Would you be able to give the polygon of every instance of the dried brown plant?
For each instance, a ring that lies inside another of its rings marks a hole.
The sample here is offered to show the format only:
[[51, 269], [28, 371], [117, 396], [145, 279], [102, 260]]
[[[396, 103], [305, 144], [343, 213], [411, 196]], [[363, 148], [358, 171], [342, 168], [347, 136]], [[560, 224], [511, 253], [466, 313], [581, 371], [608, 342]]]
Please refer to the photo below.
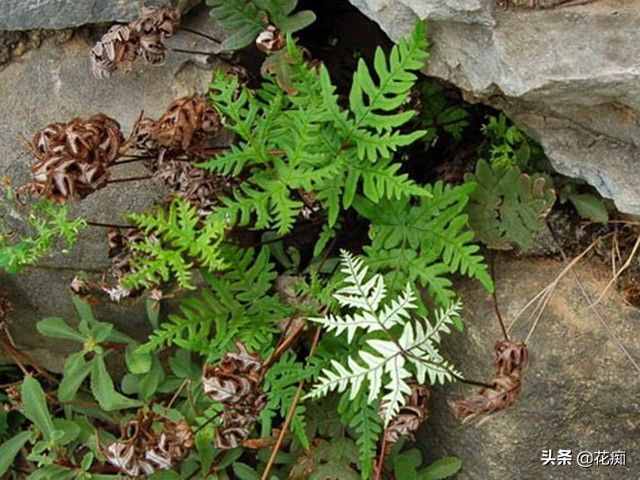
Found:
[[179, 10], [168, 7], [144, 7], [140, 18], [126, 25], [116, 25], [110, 28], [96, 44], [90, 52], [92, 72], [96, 78], [107, 78], [118, 69], [126, 71], [130, 69], [133, 63], [141, 56], [148, 64], [160, 64], [165, 61], [167, 48], [165, 44], [166, 39], [174, 35], [179, 27], [181, 16]]
[[135, 477], [141, 475], [151, 475], [160, 470], [170, 469], [181, 461], [194, 446], [194, 438], [192, 430], [185, 421], [174, 422], [150, 412], [145, 413], [141, 411], [135, 420], [128, 422], [122, 429], [120, 439], [107, 447], [105, 453], [108, 462], [116, 467], [123, 473]]
[[415, 433], [426, 420], [429, 414], [428, 404], [431, 394], [431, 390], [427, 387], [422, 385], [412, 384], [411, 391], [407, 404], [401, 408], [399, 412], [389, 424], [385, 430], [384, 434], [385, 456], [389, 454], [394, 444], [404, 437], [407, 437], [413, 440]]
[[37, 160], [32, 167], [33, 182], [21, 188], [59, 203], [81, 199], [106, 186], [110, 175], [110, 168], [119, 156], [124, 139], [120, 126], [117, 121], [103, 114], [98, 114], [86, 119], [76, 118], [67, 123], [53, 123], [38, 132], [33, 136], [30, 147]]
[[262, 363], [257, 355], [248, 353], [243, 344], [237, 343], [238, 352], [228, 352], [218, 364], [205, 366], [203, 372], [203, 384], [204, 392], [212, 399], [221, 403], [224, 407], [221, 426], [218, 430], [215, 445], [218, 449], [228, 449], [238, 447], [249, 436], [260, 413], [266, 404], [266, 395], [262, 392], [261, 383], [261, 377]]
[[528, 363], [528, 349], [524, 343], [503, 340], [497, 342], [495, 346], [495, 359], [496, 375], [493, 380], [491, 388], [482, 388], [475, 394], [465, 399], [448, 402], [455, 416], [466, 422], [503, 410], [514, 404], [520, 395], [524, 370]]

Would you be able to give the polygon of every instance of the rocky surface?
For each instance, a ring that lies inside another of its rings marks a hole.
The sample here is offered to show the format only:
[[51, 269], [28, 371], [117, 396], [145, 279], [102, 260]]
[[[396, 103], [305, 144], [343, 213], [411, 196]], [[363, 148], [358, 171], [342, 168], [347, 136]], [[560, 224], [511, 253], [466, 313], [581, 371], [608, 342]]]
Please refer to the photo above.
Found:
[[[48, 39], [40, 49], [29, 51], [0, 72], [0, 177], [7, 176], [18, 186], [28, 180], [31, 158], [25, 146], [24, 139], [53, 121], [67, 121], [76, 116], [87, 117], [100, 111], [118, 120], [127, 134], [142, 109], [151, 117], [160, 117], [174, 97], [205, 91], [211, 76], [211, 66], [202, 66], [184, 54], [170, 53], [166, 65], [155, 68], [138, 63], [130, 74], [116, 74], [109, 80], [98, 81], [91, 76], [88, 53], [92, 43], [77, 36], [62, 45]], [[35, 333], [35, 323], [46, 315], [76, 319], [67, 287], [75, 274], [82, 271], [100, 271], [108, 263], [105, 230], [100, 228], [89, 228], [73, 251], [44, 260], [41, 265], [14, 277], [0, 272], [0, 286], [7, 289], [16, 309], [10, 318], [12, 335], [20, 348], [33, 355], [40, 362], [55, 370], [61, 367], [65, 345], [50, 342]], [[160, 186], [147, 181], [127, 183], [106, 188], [89, 197], [73, 210], [92, 221], [123, 223], [122, 213], [143, 210], [164, 194]], [[102, 309], [101, 318], [121, 326], [130, 333], [141, 333], [146, 322], [144, 314], [123, 308]], [[211, 45], [191, 35], [180, 34], [170, 42], [177, 47], [205, 50]], [[188, 25], [215, 35], [219, 34], [208, 18], [206, 8], [191, 16]], [[115, 176], [122, 177], [144, 174], [142, 167], [133, 164], [119, 168]]]
[[[619, 209], [627, 213], [640, 214], [640, 101], [640, 28], [640, 0], [594, 0], [584, 5], [534, 9], [520, 7], [507, 9], [495, 7], [496, 0], [350, 0], [377, 23], [395, 40], [410, 30], [418, 18], [428, 19], [432, 50], [431, 60], [425, 70], [427, 74], [449, 81], [464, 90], [469, 100], [486, 103], [501, 109], [543, 145], [554, 166], [560, 173], [584, 179], [597, 188], [603, 196], [614, 199]], [[553, 5], [554, 1], [539, 1], [539, 5]]]
[[[139, 2], [135, 0], [84, 0], [80, 1], [60, 0], [3, 0], [0, 4], [0, 30], [27, 30], [39, 28], [56, 29], [71, 27], [87, 24], [115, 21], [128, 21], [134, 19], [139, 11]], [[146, 6], [171, 4], [171, 0], [145, 0]]]
[[[484, 423], [463, 425], [450, 414], [445, 402], [473, 392], [473, 387], [458, 385], [438, 388], [431, 403], [432, 415], [418, 437], [418, 443], [432, 459], [447, 455], [456, 455], [463, 460], [463, 472], [456, 478], [460, 480], [495, 479], [550, 479], [567, 480], [625, 478], [637, 478], [640, 472], [637, 453], [640, 449], [640, 401], [638, 397], [638, 372], [618, 347], [597, 316], [589, 309], [573, 275], [569, 274], [560, 283], [529, 341], [530, 365], [525, 372], [523, 391], [517, 403], [509, 409], [497, 414]], [[465, 332], [456, 334], [445, 341], [445, 351], [467, 378], [489, 381], [493, 374], [493, 345], [501, 336], [491, 297], [471, 282], [463, 282], [458, 286], [465, 305]], [[496, 260], [496, 279], [498, 303], [507, 324], [511, 324], [518, 311], [538, 292], [552, 282], [564, 266], [557, 261], [542, 259], [514, 259], [504, 256]], [[640, 337], [636, 334], [640, 323], [640, 310], [626, 306], [618, 293], [613, 293], [597, 308], [607, 323], [611, 333], [619, 339], [636, 362], [640, 364]], [[575, 455], [582, 450], [625, 450], [627, 466], [581, 468], [575, 465]], [[610, 270], [589, 262], [578, 267], [577, 272], [589, 296], [596, 298], [610, 278]], [[540, 458], [543, 449], [572, 449], [574, 460], [571, 466], [543, 466]], [[532, 325], [525, 314], [514, 326], [512, 339], [524, 339]]]

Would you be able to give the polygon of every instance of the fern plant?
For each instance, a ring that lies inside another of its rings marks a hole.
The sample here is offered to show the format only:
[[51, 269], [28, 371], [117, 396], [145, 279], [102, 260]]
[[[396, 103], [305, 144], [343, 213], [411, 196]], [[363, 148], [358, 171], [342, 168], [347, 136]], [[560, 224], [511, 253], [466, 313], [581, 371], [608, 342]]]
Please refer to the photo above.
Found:
[[450, 304], [447, 309], [436, 311], [435, 321], [432, 325], [425, 317], [413, 322], [411, 312], [417, 308], [415, 295], [410, 284], [402, 294], [383, 304], [386, 296], [386, 286], [382, 275], [377, 274], [367, 279], [368, 269], [362, 261], [344, 250], [341, 255], [343, 272], [346, 276], [346, 285], [333, 295], [343, 307], [353, 309], [353, 313], [308, 319], [336, 335], [346, 333], [348, 341], [353, 341], [357, 332], [363, 345], [357, 355], [347, 358], [346, 365], [334, 359], [306, 397], [317, 398], [327, 395], [331, 391], [344, 392], [348, 390], [350, 399], [355, 398], [364, 387], [368, 391], [368, 402], [381, 400], [381, 415], [386, 426], [406, 402], [406, 395], [411, 391], [407, 381], [413, 377], [422, 385], [428, 379], [431, 384], [448, 382], [462, 375], [440, 355], [438, 347], [442, 334], [450, 332], [450, 328], [461, 309], [460, 301]]
[[225, 262], [234, 267], [219, 275], [206, 271], [202, 272], [207, 285], [197, 296], [184, 300], [180, 306], [180, 314], [172, 315], [154, 331], [147, 342], [140, 347], [140, 351], [149, 353], [171, 345], [204, 355], [211, 362], [215, 362], [234, 346], [234, 342], [240, 341], [251, 351], [264, 351], [271, 345], [274, 335], [278, 330], [278, 322], [291, 315], [291, 309], [285, 305], [271, 292], [276, 275], [273, 264], [269, 260], [268, 249], [264, 246], [257, 255], [252, 249], [243, 250], [235, 247], [223, 246], [222, 253]]
[[393, 152], [421, 137], [425, 131], [403, 133], [398, 130], [414, 116], [414, 111], [398, 112], [399, 107], [405, 102], [416, 79], [414, 72], [423, 67], [427, 54], [424, 24], [419, 23], [412, 35], [395, 46], [387, 60], [381, 49], [377, 50], [374, 64], [377, 82], [363, 60], [359, 64], [349, 96], [349, 107], [346, 111], [340, 105], [326, 67], [315, 68], [305, 63], [302, 52], [290, 38], [288, 48], [291, 87], [297, 94], [288, 94], [270, 77], [256, 93], [239, 86], [237, 79], [221, 74], [216, 75], [212, 87], [211, 100], [225, 119], [226, 126], [238, 135], [240, 142], [227, 152], [200, 166], [223, 175], [242, 175], [246, 179], [232, 197], [224, 199], [224, 207], [218, 214], [240, 225], [253, 225], [256, 229], [274, 228], [281, 234], [290, 232], [305, 203], [305, 198], [314, 198], [327, 212], [329, 228], [336, 224], [341, 208], [348, 208], [359, 191], [372, 202], [428, 193], [399, 171], [402, 165], [392, 159]]
[[[4, 193], [4, 200], [0, 206], [0, 270], [4, 270], [10, 273], [18, 273], [24, 268], [35, 264], [49, 253], [58, 244], [65, 245], [61, 250], [65, 252], [75, 244], [79, 234], [88, 225], [82, 218], [69, 219], [69, 211], [67, 206], [56, 204], [46, 200], [39, 201], [31, 206], [28, 212], [23, 212], [17, 202], [14, 193], [10, 188], [5, 188]], [[11, 221], [19, 225], [15, 225], [20, 229], [26, 230], [23, 235], [16, 233]]]
[[182, 198], [175, 198], [166, 212], [163, 208], [147, 213], [134, 213], [129, 216], [130, 220], [146, 234], [142, 242], [129, 244], [132, 250], [132, 272], [125, 277], [124, 286], [128, 288], [150, 287], [161, 282], [166, 282], [175, 276], [179, 285], [186, 289], [193, 289], [192, 270], [195, 264], [211, 271], [221, 270], [226, 267], [220, 252], [220, 246], [224, 238], [225, 221], [217, 217], [209, 216], [202, 221], [195, 207]]
[[297, 7], [298, 0], [249, 0], [245, 1], [231, 0], [207, 0], [207, 5], [211, 6], [210, 15], [217, 20], [220, 21], [229, 34], [221, 46], [222, 50], [236, 50], [246, 47], [254, 41], [259, 33], [265, 29], [269, 24], [273, 24], [283, 33], [293, 33], [306, 27], [315, 21], [315, 14], [309, 10], [292, 13]]
[[543, 174], [525, 174], [516, 166], [491, 165], [482, 159], [477, 162], [475, 173], [466, 175], [466, 180], [476, 182], [478, 187], [472, 194], [468, 209], [471, 226], [481, 240], [491, 248], [507, 250], [516, 245], [525, 251], [533, 245], [535, 236], [544, 226], [544, 219], [555, 202], [556, 196], [551, 179]]
[[384, 273], [388, 285], [393, 292], [399, 292], [409, 282], [423, 286], [440, 306], [447, 306], [455, 295], [449, 275], [458, 272], [479, 280], [488, 291], [493, 289], [492, 281], [478, 246], [472, 242], [474, 235], [469, 226], [465, 208], [476, 185], [471, 181], [459, 186], [451, 186], [438, 181], [435, 185], [425, 187], [430, 196], [413, 205], [408, 199], [375, 205], [366, 198], [358, 197], [354, 205], [359, 214], [371, 221], [370, 231], [371, 245], [364, 247], [368, 264], [373, 270]]

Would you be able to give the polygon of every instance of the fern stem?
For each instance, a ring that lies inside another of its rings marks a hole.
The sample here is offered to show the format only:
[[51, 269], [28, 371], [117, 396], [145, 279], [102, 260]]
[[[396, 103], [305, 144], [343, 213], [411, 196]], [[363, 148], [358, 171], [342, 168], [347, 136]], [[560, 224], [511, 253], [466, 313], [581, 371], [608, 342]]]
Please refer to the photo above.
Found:
[[218, 39], [212, 36], [200, 31], [193, 29], [185, 27], [180, 27], [180, 30], [191, 33], [200, 37], [205, 38], [215, 43], [221, 44], [222, 42]]
[[[297, 389], [283, 425], [273, 448], [269, 459], [261, 478], [261, 480], [268, 480], [270, 472], [280, 449], [289, 426], [293, 418], [304, 387], [304, 380], [301, 380], [298, 385]], [[317, 327], [311, 347], [309, 357], [314, 354], [321, 334], [321, 328]]]
[[489, 384], [484, 382], [472, 380], [469, 380], [459, 376], [453, 372], [449, 373], [457, 380], [462, 383], [470, 385], [484, 388], [493, 389], [495, 386], [495, 384]]
[[170, 48], [171, 51], [179, 53], [198, 55], [215, 56], [218, 54], [215, 52], [201, 51], [195, 50], [191, 50], [174, 48]]
[[490, 267], [491, 271], [491, 275], [494, 286], [492, 294], [493, 300], [493, 304], [496, 316], [500, 325], [502, 332], [506, 341], [508, 342], [510, 341], [504, 321], [499, 308], [497, 297], [496, 289], [495, 268], [495, 262], [496, 254], [494, 253], [491, 257]]

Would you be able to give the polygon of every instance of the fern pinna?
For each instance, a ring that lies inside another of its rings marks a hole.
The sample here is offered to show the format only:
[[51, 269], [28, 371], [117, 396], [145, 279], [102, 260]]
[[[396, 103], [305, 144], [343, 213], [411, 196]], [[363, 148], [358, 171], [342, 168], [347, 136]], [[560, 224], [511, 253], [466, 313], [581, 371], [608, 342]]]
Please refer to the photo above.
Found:
[[219, 214], [242, 225], [252, 224], [257, 229], [275, 228], [281, 235], [290, 231], [309, 197], [326, 209], [329, 227], [336, 224], [341, 207], [348, 208], [359, 191], [372, 202], [429, 193], [399, 172], [401, 164], [393, 161], [393, 153], [400, 147], [411, 143], [424, 135], [424, 131], [402, 133], [399, 129], [413, 117], [414, 111], [397, 111], [407, 99], [417, 77], [413, 72], [422, 68], [427, 57], [424, 25], [420, 22], [412, 35], [395, 46], [387, 59], [381, 49], [376, 52], [374, 65], [377, 82], [364, 62], [360, 61], [349, 96], [348, 109], [342, 109], [325, 66], [314, 67], [306, 63], [302, 52], [289, 37], [287, 49], [288, 86], [286, 92], [270, 77], [256, 93], [240, 86], [237, 79], [219, 73], [213, 81], [211, 99], [225, 120], [226, 126], [238, 135], [240, 141], [227, 152], [204, 163], [201, 167], [226, 175], [241, 175], [246, 179], [231, 198], [226, 198]]
[[368, 401], [381, 400], [381, 415], [386, 426], [406, 402], [406, 397], [411, 391], [408, 380], [413, 377], [420, 383], [443, 383], [461, 377], [460, 373], [439, 354], [438, 347], [442, 334], [449, 332], [461, 309], [460, 301], [451, 304], [445, 309], [436, 311], [434, 324], [425, 318], [413, 320], [410, 313], [418, 308], [412, 286], [408, 284], [402, 294], [383, 305], [386, 295], [386, 286], [382, 275], [377, 274], [367, 279], [368, 269], [362, 260], [352, 256], [349, 252], [342, 251], [342, 271], [346, 276], [346, 285], [333, 295], [343, 308], [353, 309], [353, 313], [309, 319], [337, 335], [346, 332], [348, 341], [353, 342], [357, 333], [362, 346], [357, 354], [348, 358], [344, 364], [332, 359], [330, 368], [323, 369], [322, 375], [306, 397], [319, 398], [333, 391], [344, 392], [348, 390], [350, 399], [354, 399], [364, 387], [368, 392]]
[[367, 263], [374, 271], [384, 272], [387, 283], [394, 292], [401, 291], [408, 281], [422, 285], [440, 306], [448, 305], [455, 295], [448, 275], [458, 272], [479, 280], [490, 292], [494, 287], [478, 246], [473, 243], [474, 235], [468, 224], [468, 217], [465, 212], [470, 196], [476, 187], [475, 183], [469, 182], [459, 186], [452, 186], [438, 182], [424, 187], [430, 196], [414, 205], [407, 199], [392, 202], [388, 201], [376, 205], [364, 197], [357, 197], [354, 205], [358, 213], [371, 221], [370, 234], [371, 244], [365, 248]]
[[278, 322], [292, 314], [291, 309], [285, 305], [271, 292], [276, 275], [273, 263], [269, 262], [269, 251], [265, 246], [256, 254], [253, 249], [244, 250], [226, 245], [220, 251], [226, 263], [233, 266], [220, 275], [208, 272], [202, 272], [208, 286], [200, 290], [198, 295], [181, 302], [180, 314], [170, 315], [168, 320], [155, 330], [146, 344], [141, 347], [141, 351], [151, 352], [172, 345], [198, 353], [206, 357], [210, 362], [214, 362], [233, 349], [234, 342], [241, 342], [251, 351], [264, 352], [271, 345], [278, 330]]

